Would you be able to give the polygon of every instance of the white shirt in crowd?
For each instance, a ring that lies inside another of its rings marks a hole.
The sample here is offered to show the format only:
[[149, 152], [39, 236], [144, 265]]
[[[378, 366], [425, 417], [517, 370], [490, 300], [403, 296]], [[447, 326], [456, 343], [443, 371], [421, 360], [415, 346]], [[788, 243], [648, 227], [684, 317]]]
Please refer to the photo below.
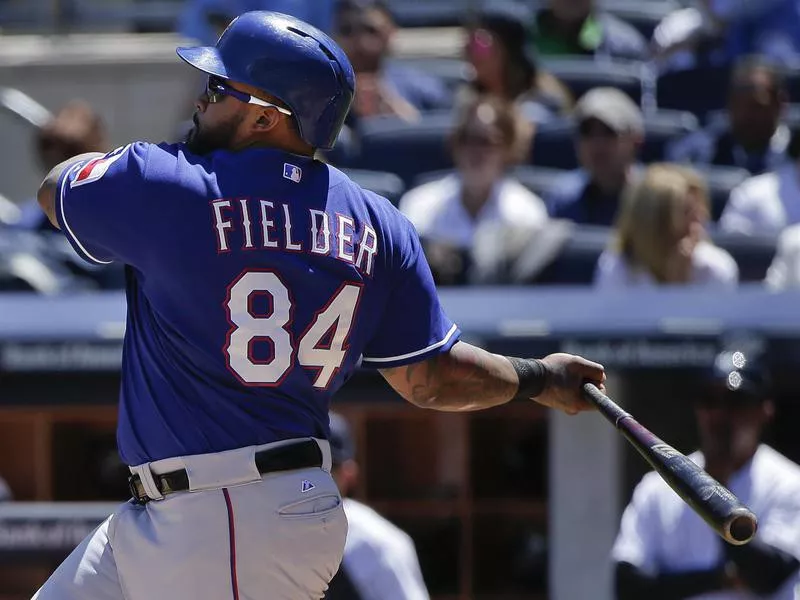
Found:
[[800, 224], [786, 228], [779, 236], [776, 249], [776, 253], [768, 270], [765, 281], [769, 288], [776, 291], [800, 287]]
[[[706, 241], [700, 241], [695, 248], [692, 258], [692, 271], [689, 285], [735, 288], [738, 282], [739, 273], [737, 264], [728, 252]], [[594, 277], [594, 285], [601, 288], [652, 287], [657, 285], [651, 274], [639, 268], [633, 268], [623, 256], [614, 250], [606, 249], [599, 258]]]
[[[654, 472], [649, 472], [639, 483], [622, 517], [620, 530], [612, 551], [612, 559], [616, 562], [627, 562], [651, 574], [712, 569], [723, 564], [723, 540]], [[755, 512], [759, 519], [757, 538], [800, 559], [800, 467], [770, 447], [762, 444], [750, 462], [733, 475], [727, 486], [734, 494]], [[753, 600], [765, 597], [738, 590], [725, 590], [693, 597], [693, 600]], [[772, 600], [794, 600], [796, 591], [800, 593], [800, 578], [796, 572], [775, 594], [768, 597]], [[704, 467], [704, 459], [699, 451], [689, 456], [700, 467]]]
[[796, 164], [792, 162], [787, 162], [774, 171], [747, 179], [732, 190], [728, 201], [720, 218], [720, 228], [724, 231], [748, 234], [778, 234], [786, 227], [800, 222], [800, 173]]
[[513, 178], [505, 178], [496, 183], [487, 201], [474, 220], [464, 207], [461, 200], [462, 183], [459, 175], [451, 174], [441, 179], [424, 184], [407, 192], [400, 200], [398, 207], [414, 225], [420, 237], [451, 244], [460, 248], [471, 248], [477, 229], [484, 224], [505, 224], [523, 227], [539, 227], [547, 221], [547, 210], [542, 200]]
[[345, 498], [344, 507], [348, 522], [348, 531], [343, 559], [343, 566], [362, 600], [430, 600], [422, 575], [415, 547], [410, 537], [371, 508], [351, 498]]

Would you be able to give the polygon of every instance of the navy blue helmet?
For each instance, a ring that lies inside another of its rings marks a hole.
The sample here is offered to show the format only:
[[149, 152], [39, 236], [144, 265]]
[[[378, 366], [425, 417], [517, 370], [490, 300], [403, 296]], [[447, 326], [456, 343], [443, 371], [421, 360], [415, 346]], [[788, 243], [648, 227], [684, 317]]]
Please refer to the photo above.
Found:
[[215, 46], [183, 47], [177, 49], [178, 55], [189, 64], [202, 71], [228, 80], [254, 86], [281, 100], [293, 113], [301, 138], [314, 148], [327, 149], [332, 148], [349, 110], [354, 96], [355, 76], [349, 60], [341, 48], [326, 34], [305, 22], [285, 14], [266, 11], [253, 11], [242, 14], [232, 21], [221, 35]]

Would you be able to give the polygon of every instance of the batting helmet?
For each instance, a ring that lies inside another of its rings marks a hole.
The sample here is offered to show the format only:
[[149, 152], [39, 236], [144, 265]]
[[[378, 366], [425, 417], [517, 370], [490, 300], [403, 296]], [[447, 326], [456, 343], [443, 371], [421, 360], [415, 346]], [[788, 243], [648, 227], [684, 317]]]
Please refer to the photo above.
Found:
[[354, 96], [355, 77], [351, 64], [342, 49], [325, 33], [298, 19], [284, 14], [266, 11], [253, 11], [242, 14], [232, 21], [221, 35], [215, 46], [183, 47], [177, 49], [177, 54], [185, 61], [199, 70], [232, 81], [254, 86], [283, 101], [293, 113], [302, 139], [315, 148], [332, 149], [349, 110]]

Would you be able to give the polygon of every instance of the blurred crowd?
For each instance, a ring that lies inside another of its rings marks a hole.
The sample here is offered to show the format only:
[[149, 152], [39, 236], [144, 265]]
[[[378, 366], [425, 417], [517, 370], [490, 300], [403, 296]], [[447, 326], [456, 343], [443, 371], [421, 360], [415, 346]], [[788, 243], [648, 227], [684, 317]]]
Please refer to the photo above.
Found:
[[[210, 44], [237, 13], [261, 7], [295, 14], [330, 32], [345, 49], [357, 73], [357, 91], [351, 115], [335, 149], [322, 158], [396, 204], [418, 229], [438, 285], [501, 284], [576, 284], [612, 288], [674, 284], [733, 288], [740, 282], [761, 281], [775, 290], [800, 285], [800, 134], [800, 106], [792, 103], [800, 93], [800, 10], [796, 2], [777, 0], [644, 0], [639, 4], [610, 0], [499, 0], [469, 3], [469, 10], [455, 16], [465, 41], [458, 57], [408, 60], [391, 52], [405, 3], [389, 0], [196, 0], [185, 2], [177, 26], [182, 34]], [[32, 202], [16, 198], [13, 203], [0, 203], [0, 290], [32, 290], [49, 293], [86, 289], [118, 289], [124, 280], [118, 267], [90, 269], [78, 263]], [[36, 133], [37, 161], [43, 174], [59, 161], [80, 152], [110, 149], [103, 122], [90, 104], [77, 99], [63, 107]]]

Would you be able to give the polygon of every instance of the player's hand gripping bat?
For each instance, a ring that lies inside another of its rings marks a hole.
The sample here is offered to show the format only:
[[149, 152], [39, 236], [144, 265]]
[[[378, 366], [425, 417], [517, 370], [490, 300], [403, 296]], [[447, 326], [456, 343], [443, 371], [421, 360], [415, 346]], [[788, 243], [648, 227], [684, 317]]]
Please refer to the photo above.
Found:
[[654, 435], [591, 383], [584, 383], [583, 388], [584, 397], [598, 408], [602, 415], [613, 424], [676, 493], [724, 539], [730, 544], [741, 545], [748, 543], [755, 535], [757, 527], [757, 516], [740, 502], [738, 498], [683, 454]]

